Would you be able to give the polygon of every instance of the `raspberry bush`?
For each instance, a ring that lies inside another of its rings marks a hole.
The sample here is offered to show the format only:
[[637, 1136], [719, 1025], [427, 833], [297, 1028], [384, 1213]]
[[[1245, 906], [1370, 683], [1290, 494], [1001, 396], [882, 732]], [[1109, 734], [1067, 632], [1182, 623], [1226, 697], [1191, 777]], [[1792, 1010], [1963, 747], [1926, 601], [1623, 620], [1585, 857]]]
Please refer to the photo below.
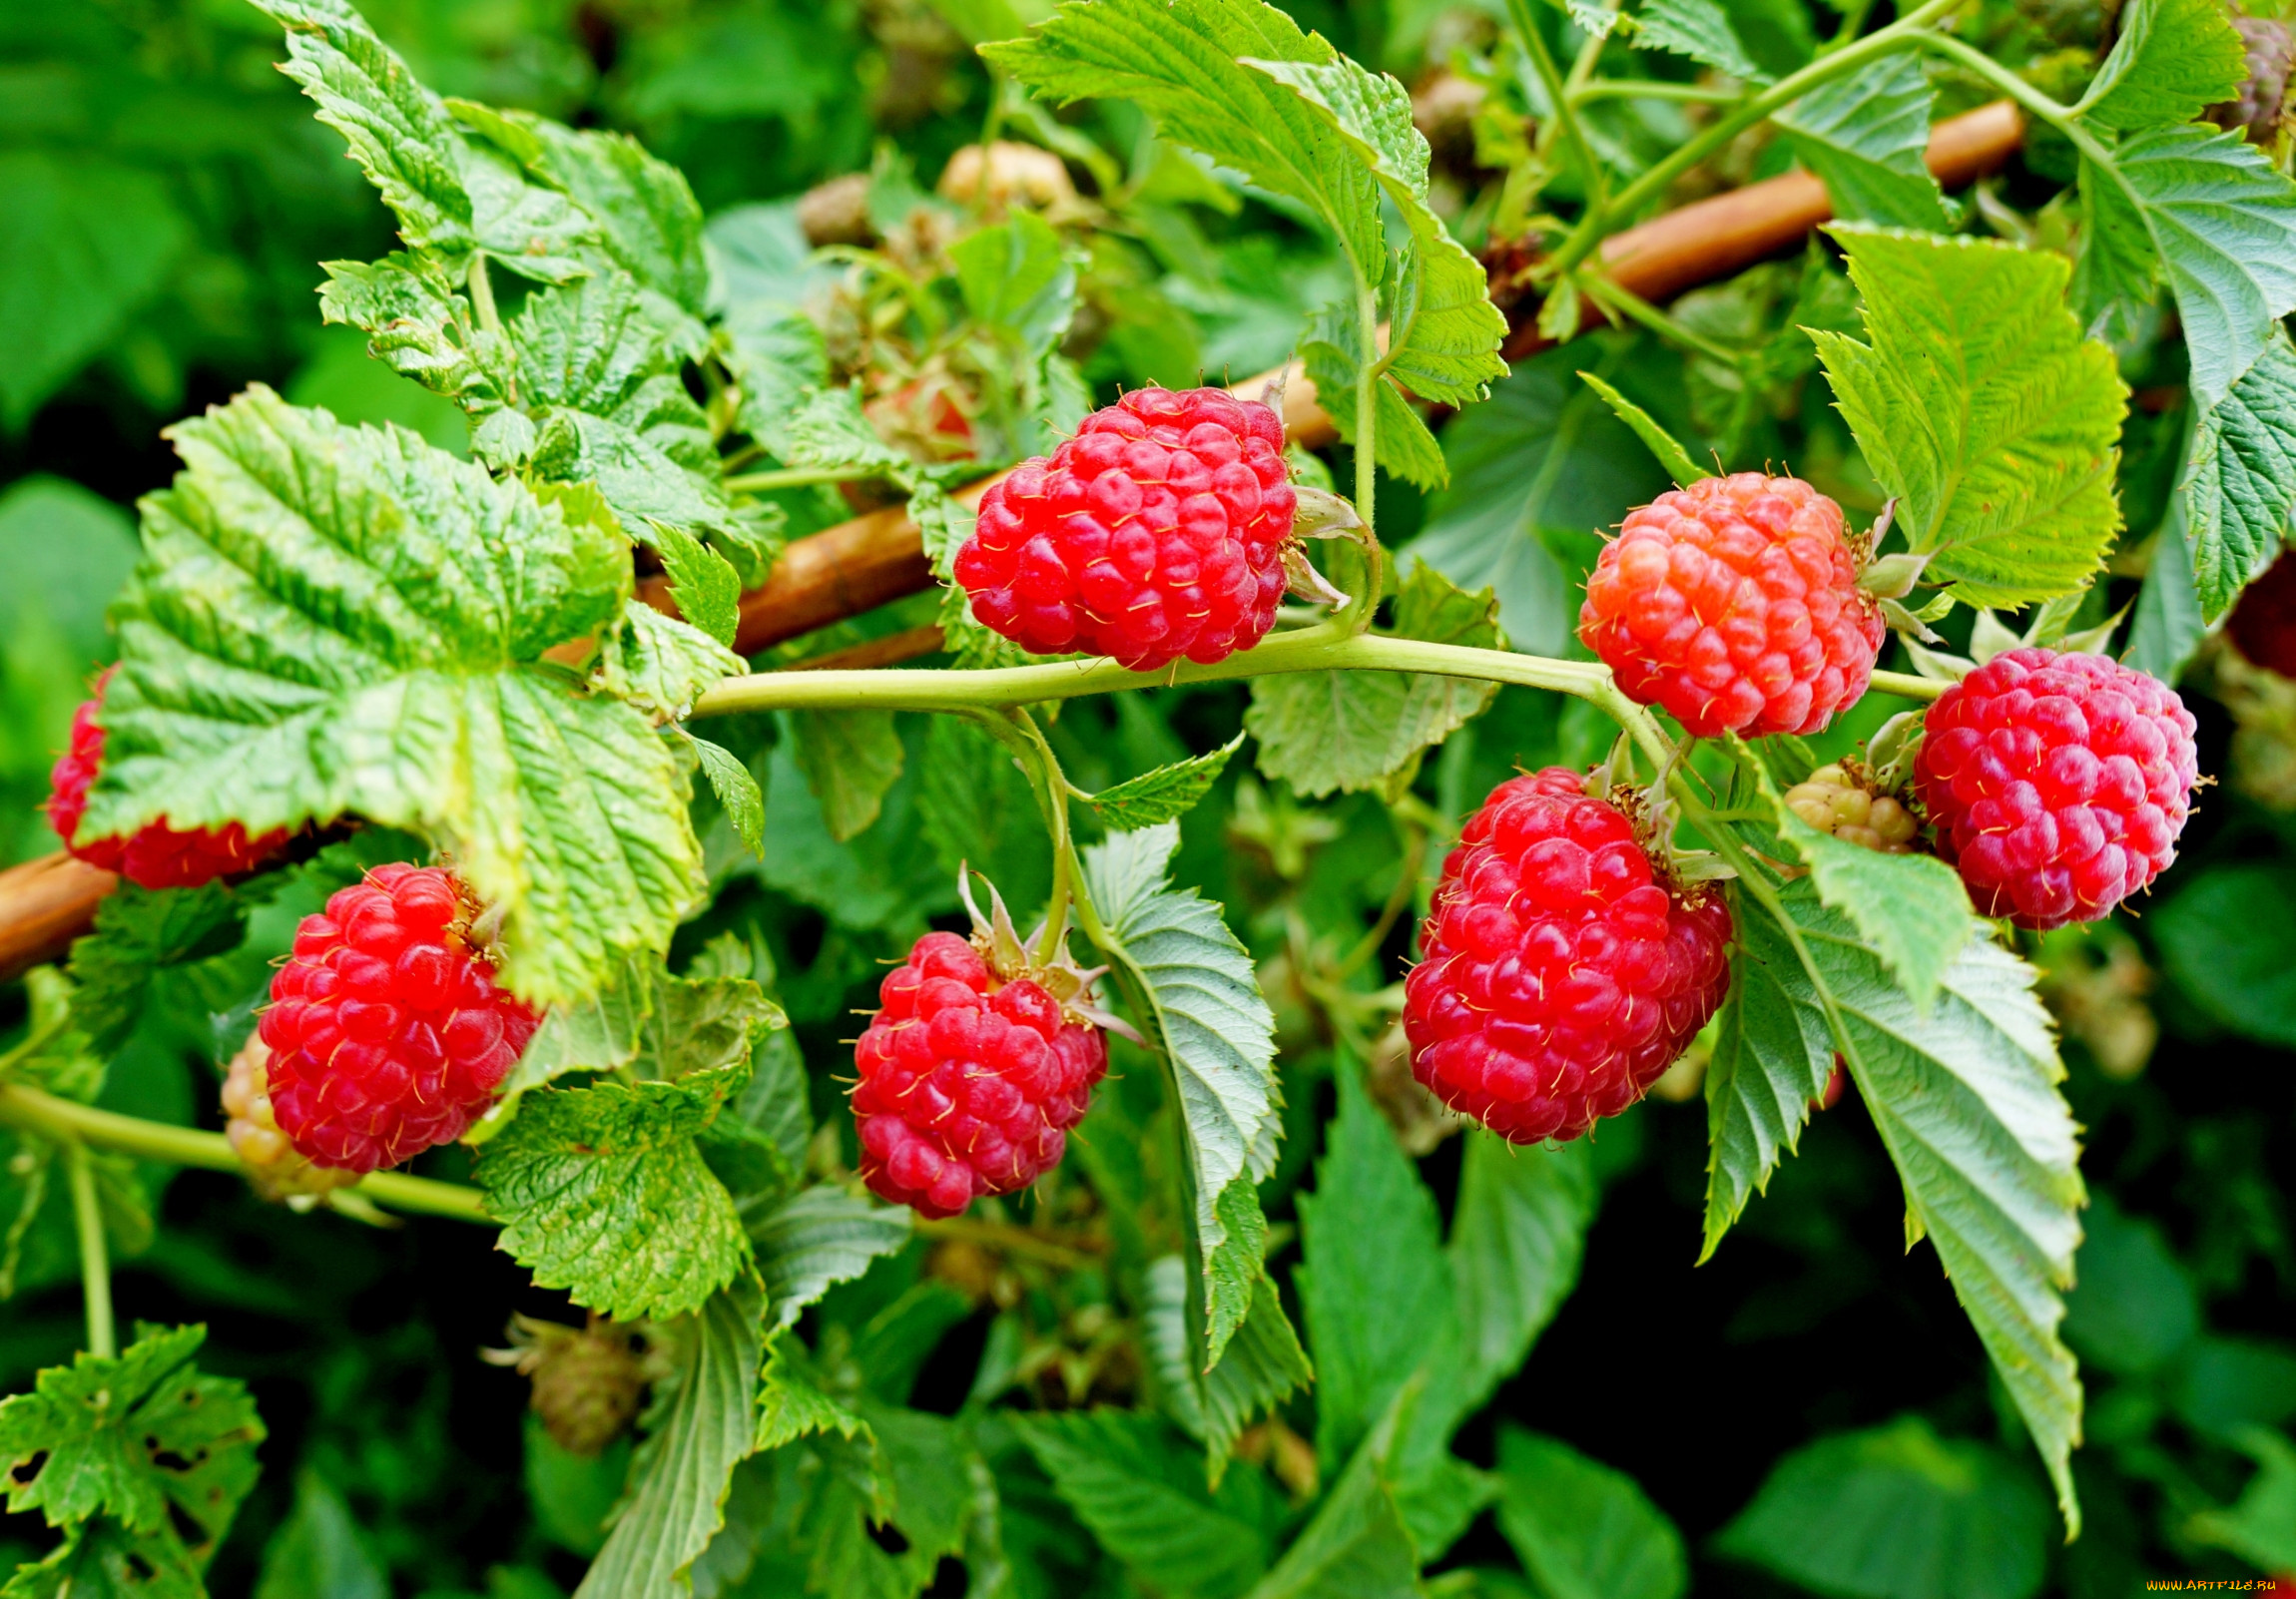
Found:
[[[2259, 1583], [2287, 1572], [2290, 1092], [2286, 745], [2296, 234], [2282, 24], [2192, 0], [2046, 9], [1609, 6], [1319, 11], [1335, 43], [1262, 0], [1064, 0], [1031, 22], [1000, 7], [589, 7], [513, 39], [459, 12], [260, 0], [132, 31], [95, 16], [11, 44], [45, 112], [0, 166], [23, 236], [0, 266], [0, 420], [30, 465], [106, 472], [138, 524], [48, 477], [0, 497], [12, 572], [5, 773], [32, 861], [0, 878], [10, 1008], [0, 1058], [10, 1595], [353, 1592], [602, 1599], [1150, 1593], [1184, 1599], [1730, 1593], [2107, 1595], [2165, 1573]], [[327, 200], [337, 137], [397, 231], [387, 251]], [[139, 405], [175, 413], [156, 469]]]

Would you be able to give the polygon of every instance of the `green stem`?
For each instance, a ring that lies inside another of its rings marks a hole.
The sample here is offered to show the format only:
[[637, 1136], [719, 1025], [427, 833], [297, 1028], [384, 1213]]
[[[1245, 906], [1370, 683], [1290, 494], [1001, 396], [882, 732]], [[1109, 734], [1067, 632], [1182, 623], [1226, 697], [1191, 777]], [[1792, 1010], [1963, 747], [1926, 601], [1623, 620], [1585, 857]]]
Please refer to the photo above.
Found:
[[88, 1149], [84, 1144], [74, 1141], [64, 1146], [81, 1259], [89, 1353], [106, 1359], [118, 1353], [105, 1229]]
[[[1361, 553], [1362, 581], [1349, 600], [1332, 618], [1332, 625], [1359, 635], [1369, 628], [1380, 603], [1384, 569], [1376, 527], [1377, 417], [1378, 386], [1388, 363], [1384, 358], [1364, 361], [1357, 373], [1355, 449], [1355, 508], [1362, 524], [1359, 539], [1350, 543]], [[1374, 286], [1359, 279], [1358, 294], [1359, 342], [1368, 353], [1378, 351], [1378, 304]], [[1399, 344], [1406, 334], [1398, 327], [1393, 336]]]
[[1824, 57], [1845, 47], [1856, 39], [1871, 12], [1874, 0], [1850, 0], [1843, 13], [1841, 22], [1834, 35], [1819, 48], [1817, 54]]
[[1014, 725], [1024, 733], [1031, 747], [1031, 764], [1036, 767], [1043, 807], [1053, 846], [1053, 871], [1044, 929], [1035, 956], [1040, 964], [1049, 965], [1063, 956], [1070, 903], [1083, 894], [1081, 875], [1069, 823], [1069, 786], [1052, 749], [1035, 722], [1024, 710], [1014, 713]]
[[1611, 209], [1608, 193], [1608, 176], [1579, 120], [1568, 86], [1560, 75], [1527, 0], [1508, 0], [1508, 14], [1551, 104], [1554, 126], [1574, 149], [1584, 174], [1586, 197], [1585, 209], [1556, 259], [1564, 271], [1584, 256], [1606, 228]]
[[1645, 80], [1595, 80], [1571, 90], [1572, 104], [1579, 105], [1609, 99], [1641, 99], [1700, 104], [1729, 104], [1743, 99], [1747, 91], [1737, 88]]
[[1737, 370], [1741, 368], [1747, 353], [1733, 350], [1682, 325], [1656, 306], [1614, 281], [1589, 273], [1581, 279], [1581, 286], [1589, 296], [1647, 327], [1669, 341]]
[[2101, 166], [2111, 169], [2110, 155], [2092, 137], [2078, 119], [2078, 108], [2069, 108], [2047, 96], [2015, 74], [1949, 34], [1928, 34], [1917, 41], [1922, 47], [1951, 59], [2000, 89], [2005, 95], [2067, 136], [2082, 154]]
[[1071, 1271], [1098, 1264], [1106, 1248], [1096, 1240], [1081, 1240], [1074, 1244], [1061, 1243], [1023, 1228], [960, 1217], [916, 1220], [914, 1230], [927, 1237], [972, 1243], [987, 1249], [1036, 1259], [1058, 1268]]
[[[1885, 28], [1814, 61], [1758, 95], [1699, 134], [1614, 196], [1609, 211], [1624, 218], [1665, 193], [1674, 181], [1758, 123], [1824, 83], [1846, 75], [1909, 42], [1935, 38], [1927, 33], [1930, 25], [1949, 14], [1966, 0], [1931, 0]], [[1567, 271], [1585, 258], [1597, 242], [1582, 229], [1574, 233], [1552, 260], [1556, 272]], [[1528, 0], [1510, 0], [1516, 7], [1526, 6]]]
[[876, 473], [849, 466], [835, 466], [783, 468], [751, 473], [728, 475], [722, 485], [730, 492], [763, 492], [777, 489], [823, 485], [832, 485], [874, 477]]
[[[20, 1127], [65, 1145], [77, 1143], [114, 1150], [153, 1162], [227, 1172], [241, 1172], [241, 1164], [224, 1135], [126, 1116], [63, 1099], [20, 1084], [0, 1085], [0, 1123]], [[476, 1188], [392, 1173], [373, 1173], [356, 1185], [354, 1191], [396, 1210], [492, 1225]]]

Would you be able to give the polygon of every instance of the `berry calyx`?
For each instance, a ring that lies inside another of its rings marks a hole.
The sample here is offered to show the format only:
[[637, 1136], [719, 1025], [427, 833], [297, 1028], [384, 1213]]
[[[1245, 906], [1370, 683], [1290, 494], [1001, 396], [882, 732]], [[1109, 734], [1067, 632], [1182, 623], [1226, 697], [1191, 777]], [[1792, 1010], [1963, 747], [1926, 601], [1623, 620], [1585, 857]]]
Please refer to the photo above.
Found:
[[1980, 912], [2039, 930], [2099, 918], [2169, 865], [2198, 781], [2193, 718], [2174, 691], [2150, 676], [2099, 656], [2025, 647], [1998, 655], [1951, 688], [1929, 709], [1914, 767], [1918, 795], [1937, 835], [1939, 852], [1957, 866]]
[[1586, 793], [1586, 779], [1569, 769], [1551, 768], [1502, 783], [1466, 824], [1446, 861], [1422, 935], [1423, 957], [1407, 979], [1404, 1019], [1416, 1077], [1446, 1104], [1515, 1143], [1575, 1139], [1599, 1119], [1625, 1111], [1667, 1069], [1718, 1009], [1727, 989], [1731, 917], [1718, 893], [1679, 886], [1653, 856], [1626, 807]]
[[399, 1164], [421, 1151], [458, 1138], [487, 1110], [539, 1022], [531, 1010], [496, 984], [494, 962], [471, 942], [462, 887], [445, 868], [390, 864], [331, 895], [323, 912], [301, 920], [289, 959], [276, 975], [258, 1034], [273, 1053], [269, 1087], [276, 1123], [302, 1155], [320, 1165], [361, 1173]]
[[857, 1045], [858, 1080], [852, 1094], [861, 1153], [861, 1173], [872, 1193], [931, 1218], [954, 1216], [975, 1198], [1012, 1193], [1031, 1184], [1064, 1157], [1066, 1132], [1081, 1120], [1108, 1062], [1103, 1028], [1123, 1025], [1095, 1007], [1091, 984], [1097, 972], [1031, 962], [999, 898], [991, 923], [979, 921], [971, 941], [952, 932], [928, 932], [880, 983], [880, 1007]]
[[1879, 602], [1857, 585], [1870, 551], [1852, 546], [1839, 505], [1800, 479], [1744, 473], [1701, 480], [1630, 512], [1589, 576], [1578, 635], [1611, 669], [1621, 689], [1639, 704], [1659, 706], [1699, 738], [1815, 733], [1866, 691], [1887, 628]]
[[282, 828], [251, 840], [242, 825], [235, 821], [218, 828], [174, 829], [162, 817], [131, 834], [75, 842], [90, 791], [101, 767], [106, 737], [98, 718], [112, 671], [108, 668], [95, 684], [93, 697], [80, 706], [74, 716], [68, 749], [52, 768], [48, 817], [70, 854], [150, 889], [197, 886], [218, 878], [252, 870], [280, 851], [289, 835]]
[[1920, 830], [1920, 821], [1896, 796], [1877, 793], [1843, 764], [1821, 766], [1783, 796], [1786, 805], [1810, 826], [1849, 842], [1888, 853], [1911, 853]]
[[307, 1202], [333, 1190], [357, 1182], [359, 1173], [315, 1165], [295, 1149], [278, 1125], [269, 1090], [271, 1053], [259, 1036], [251, 1036], [230, 1062], [220, 1099], [227, 1118], [226, 1135], [252, 1186], [265, 1199], [280, 1202]]
[[1093, 414], [1052, 455], [1025, 461], [983, 494], [974, 532], [959, 551], [953, 569], [980, 623], [1032, 653], [1081, 652], [1109, 657], [1134, 670], [1153, 670], [1181, 658], [1209, 665], [1256, 644], [1268, 633], [1287, 584], [1283, 546], [1293, 535], [1297, 499], [1283, 455], [1283, 424], [1274, 410], [1209, 387], [1179, 392], [1149, 386]]

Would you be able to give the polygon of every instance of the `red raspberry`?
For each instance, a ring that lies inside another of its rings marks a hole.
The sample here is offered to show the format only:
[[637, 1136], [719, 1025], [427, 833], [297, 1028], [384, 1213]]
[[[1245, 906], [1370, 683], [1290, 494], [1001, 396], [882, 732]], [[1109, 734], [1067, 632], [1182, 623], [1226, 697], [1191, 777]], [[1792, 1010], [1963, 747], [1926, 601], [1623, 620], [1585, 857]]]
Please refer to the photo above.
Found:
[[2096, 656], [2025, 647], [1997, 656], [1949, 690], [1928, 710], [1914, 777], [1942, 855], [1956, 864], [1979, 910], [2036, 930], [2098, 918], [2132, 892], [2147, 885], [2172, 860], [2197, 779], [2194, 720], [2175, 692], [2148, 675]]
[[1857, 588], [1862, 558], [1845, 537], [1841, 507], [1802, 480], [1745, 473], [1698, 481], [1631, 512], [1588, 580], [1579, 636], [1611, 669], [1623, 691], [1638, 703], [1661, 706], [1696, 737], [1815, 733], [1865, 692], [1887, 629], [1878, 603]]
[[976, 1197], [1007, 1194], [1025, 1187], [1063, 1159], [1066, 1130], [1079, 1122], [1108, 1061], [1101, 1029], [1070, 1018], [1046, 987], [1026, 976], [1000, 982], [980, 952], [954, 932], [932, 932], [917, 941], [904, 964], [887, 974], [879, 988], [882, 1006], [859, 1042], [853, 1105], [859, 1123], [862, 1176], [873, 1193], [934, 1218], [953, 1216]]
[[2285, 554], [2242, 592], [2225, 626], [2240, 654], [2252, 664], [2289, 678], [2296, 678], [2296, 558]]
[[259, 1035], [274, 1054], [269, 1083], [276, 1122], [300, 1153], [319, 1165], [364, 1172], [401, 1163], [425, 1149], [456, 1139], [486, 1110], [538, 1024], [534, 1013], [495, 984], [493, 964], [467, 941], [460, 885], [445, 868], [389, 864], [331, 895], [323, 913], [302, 919], [289, 961], [275, 976]]
[[288, 834], [282, 828], [251, 841], [240, 823], [232, 822], [219, 829], [176, 830], [159, 819], [125, 838], [115, 835], [79, 843], [73, 842], [102, 760], [106, 735], [96, 719], [112, 672], [108, 668], [96, 683], [94, 697], [79, 707], [73, 720], [69, 750], [53, 765], [48, 811], [51, 823], [71, 853], [89, 863], [117, 872], [141, 886], [153, 889], [197, 886], [220, 877], [250, 871], [283, 848]]
[[1416, 1077], [1442, 1101], [1515, 1143], [1575, 1139], [1596, 1120], [1626, 1110], [1667, 1069], [1721, 1005], [1730, 979], [1725, 954], [1733, 923], [1719, 895], [1688, 896], [1668, 883], [1637, 838], [1635, 822], [1615, 804], [1586, 795], [1582, 776], [1560, 767], [1502, 783], [1465, 826], [1444, 867], [1423, 935], [1423, 958], [1407, 978], [1404, 1020]]
[[1208, 387], [1179, 393], [1149, 386], [1092, 415], [1050, 457], [1027, 460], [984, 493], [974, 533], [957, 554], [954, 570], [980, 623], [1036, 654], [1078, 651], [1107, 656], [1136, 671], [1157, 669], [1181, 657], [1208, 665], [1258, 643], [1270, 628], [1286, 586], [1281, 549], [1293, 530], [1296, 501], [1283, 454], [1283, 425], [1273, 409]]

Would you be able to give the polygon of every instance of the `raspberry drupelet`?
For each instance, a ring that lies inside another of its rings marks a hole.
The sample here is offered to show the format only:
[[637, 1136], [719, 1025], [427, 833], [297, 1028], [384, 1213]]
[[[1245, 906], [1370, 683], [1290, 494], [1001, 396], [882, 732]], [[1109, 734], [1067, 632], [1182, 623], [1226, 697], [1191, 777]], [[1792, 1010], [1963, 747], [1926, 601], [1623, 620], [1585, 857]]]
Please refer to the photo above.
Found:
[[1035, 654], [1081, 652], [1109, 657], [1130, 668], [1150, 671], [1182, 658], [1209, 665], [1256, 644], [1268, 633], [1287, 585], [1282, 548], [1293, 533], [1297, 499], [1284, 458], [1284, 428], [1274, 409], [1209, 387], [1179, 392], [1150, 386], [1094, 413], [1051, 456], [1025, 461], [983, 494], [974, 532], [957, 554], [954, 571], [980, 623]]
[[219, 828], [174, 829], [162, 817], [131, 834], [74, 842], [90, 791], [101, 767], [106, 735], [98, 719], [112, 672], [108, 668], [96, 683], [93, 697], [78, 708], [73, 720], [68, 751], [53, 765], [48, 812], [52, 825], [72, 855], [150, 889], [199, 886], [214, 879], [253, 870], [279, 852], [289, 836], [283, 828], [251, 840], [242, 824], [233, 821]]
[[979, 950], [955, 932], [927, 933], [880, 985], [881, 1008], [857, 1045], [858, 1081], [852, 1095], [861, 1150], [861, 1175], [876, 1195], [934, 1218], [954, 1216], [977, 1197], [1008, 1194], [1027, 1186], [1063, 1159], [1067, 1131], [1081, 1119], [1108, 1062], [1101, 1028], [1074, 1018], [1042, 983], [1026, 975], [1003, 980]]
[[1468, 821], [1444, 866], [1422, 937], [1423, 957], [1407, 979], [1404, 1020], [1416, 1077], [1446, 1104], [1515, 1143], [1573, 1139], [1636, 1102], [1720, 1007], [1728, 986], [1731, 920], [1721, 895], [1682, 891], [1653, 863], [1630, 816], [1610, 800], [1589, 796], [1580, 773], [1551, 768], [1502, 783]]
[[2193, 718], [2172, 689], [2143, 673], [2095, 655], [2023, 647], [1998, 655], [1952, 687], [1929, 709], [1914, 768], [1917, 790], [1943, 856], [1957, 866], [1980, 912], [2040, 930], [2098, 918], [2130, 894], [2146, 886], [2171, 862], [2198, 778]]
[[425, 1149], [459, 1138], [488, 1107], [537, 1026], [535, 1013], [496, 984], [492, 961], [469, 941], [461, 887], [445, 868], [390, 864], [330, 896], [323, 913], [302, 919], [290, 958], [275, 976], [259, 1036], [271, 1050], [270, 1098], [278, 1126], [303, 1156], [321, 1165], [363, 1173], [399, 1164]]
[[1742, 473], [1694, 482], [1630, 513], [1589, 576], [1578, 635], [1612, 670], [1622, 691], [1640, 704], [1660, 706], [1698, 738], [1815, 733], [1865, 693], [1887, 629], [1879, 603], [1857, 587], [1864, 561], [1846, 536], [1840, 506], [1800, 479]]

